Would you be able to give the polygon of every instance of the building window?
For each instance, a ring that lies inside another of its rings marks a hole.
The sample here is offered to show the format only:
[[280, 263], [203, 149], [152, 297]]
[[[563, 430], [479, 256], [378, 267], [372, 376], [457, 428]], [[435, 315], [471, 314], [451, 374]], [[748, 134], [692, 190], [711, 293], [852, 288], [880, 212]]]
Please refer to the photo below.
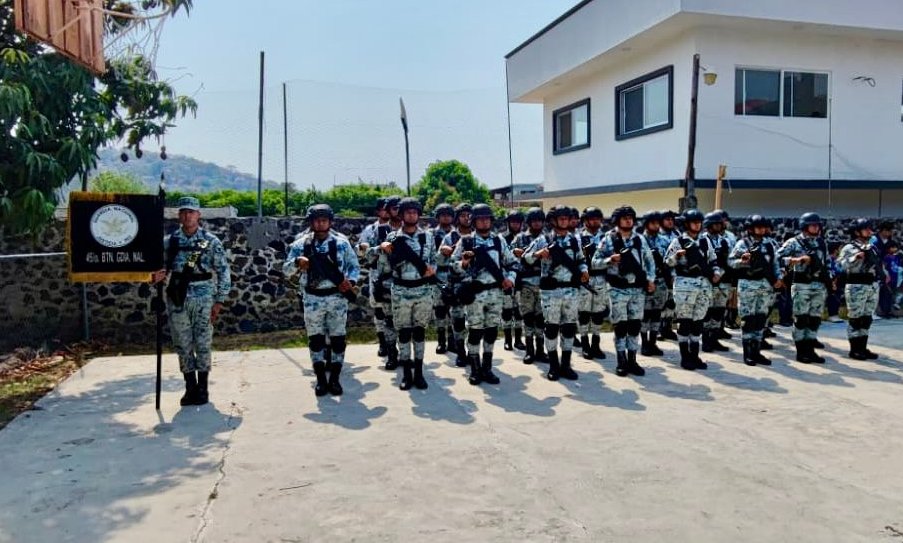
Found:
[[673, 128], [673, 65], [651, 73], [619, 86], [615, 89], [616, 101], [616, 139], [621, 140]]
[[828, 114], [828, 75], [823, 73], [773, 70], [747, 69], [738, 68], [735, 73], [735, 115], [756, 116], [826, 118]]
[[553, 154], [559, 154], [584, 149], [590, 147], [590, 99], [587, 98], [553, 112]]

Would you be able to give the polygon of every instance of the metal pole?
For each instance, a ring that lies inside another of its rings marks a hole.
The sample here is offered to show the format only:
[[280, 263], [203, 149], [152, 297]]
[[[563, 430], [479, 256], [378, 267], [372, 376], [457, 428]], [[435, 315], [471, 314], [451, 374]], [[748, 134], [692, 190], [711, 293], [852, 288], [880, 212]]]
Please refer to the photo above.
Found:
[[[163, 333], [163, 314], [165, 310], [164, 295], [164, 286], [163, 281], [156, 283], [155, 299], [152, 302], [152, 307], [156, 315], [156, 373], [155, 396], [155, 409], [160, 412], [161, 404], [162, 374], [162, 341]], [[160, 186], [158, 193], [158, 204], [162, 225], [165, 206], [165, 175], [161, 172]]]
[[287, 111], [287, 97], [286, 84], [284, 81], [282, 85], [283, 91], [283, 102], [284, 134], [284, 164], [285, 186], [284, 209], [286, 218], [289, 216], [289, 204], [288, 157], [288, 134]]
[[263, 131], [264, 109], [264, 68], [265, 56], [264, 51], [260, 51], [260, 74], [259, 97], [259, 104], [258, 119], [259, 123], [258, 138], [258, 185], [257, 189], [258, 219], [262, 219], [262, 171], [263, 149]]
[[695, 156], [697, 129], [697, 123], [698, 111], [697, 109], [700, 65], [700, 56], [698, 53], [693, 56], [693, 66], [691, 100], [688, 157], [685, 175], [685, 197], [682, 201], [680, 207], [682, 211], [689, 208], [693, 208], [697, 207], [697, 201], [695, 191]]
[[512, 210], [515, 206], [515, 197], [513, 177], [513, 154], [512, 143], [511, 120], [510, 105], [509, 82], [507, 60], [505, 63], [506, 89], [507, 124], [508, 134], [509, 160], [510, 201]]
[[90, 341], [90, 319], [87, 295], [86, 283], [82, 283], [81, 288], [82, 299], [83, 321], [83, 335], [84, 341]]
[[410, 175], [410, 158], [409, 147], [408, 124], [407, 120], [406, 109], [404, 105], [403, 98], [399, 98], [400, 108], [400, 118], [403, 128], [405, 139], [406, 168], [407, 170], [407, 196], [411, 196]]

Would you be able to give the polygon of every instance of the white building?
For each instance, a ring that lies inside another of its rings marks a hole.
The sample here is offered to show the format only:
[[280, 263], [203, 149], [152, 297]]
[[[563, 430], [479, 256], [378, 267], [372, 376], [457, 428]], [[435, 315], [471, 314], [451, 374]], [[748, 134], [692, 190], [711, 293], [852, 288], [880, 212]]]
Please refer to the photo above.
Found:
[[[903, 214], [903, 0], [891, 0], [584, 0], [506, 56], [510, 102], [544, 104], [544, 202], [602, 206], [606, 211], [622, 203], [634, 204], [640, 212], [653, 208], [676, 208], [686, 189], [694, 54], [699, 54], [703, 68], [698, 89], [697, 141], [695, 154], [696, 192], [702, 210], [713, 207], [715, 178], [720, 163], [728, 167], [723, 206], [736, 215], [764, 211], [771, 215], [793, 215], [808, 209], [834, 216], [859, 215], [886, 216]], [[714, 85], [707, 85], [706, 73], [718, 75]]]

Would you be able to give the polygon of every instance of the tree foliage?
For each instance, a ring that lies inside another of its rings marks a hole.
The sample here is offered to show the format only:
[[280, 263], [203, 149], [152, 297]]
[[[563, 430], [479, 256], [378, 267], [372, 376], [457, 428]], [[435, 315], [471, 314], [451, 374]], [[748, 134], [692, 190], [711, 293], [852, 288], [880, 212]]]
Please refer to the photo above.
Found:
[[426, 210], [431, 210], [440, 203], [448, 203], [454, 205], [463, 202], [472, 203], [491, 203], [489, 189], [476, 178], [467, 165], [457, 160], [436, 161], [429, 165], [424, 175], [412, 188], [412, 194], [419, 198], [424, 204]]
[[147, 186], [134, 176], [117, 172], [108, 171], [106, 172], [101, 172], [90, 180], [88, 186], [89, 191], [128, 194], [149, 194], [151, 191]]
[[[14, 232], [38, 232], [52, 216], [60, 188], [74, 178], [87, 179], [87, 175], [96, 165], [98, 149], [108, 143], [123, 140], [128, 147], [136, 150], [149, 138], [160, 138], [177, 118], [196, 111], [197, 105], [191, 98], [178, 95], [168, 83], [158, 79], [151, 63], [143, 55], [109, 60], [106, 71], [99, 79], [80, 66], [16, 31], [14, 24], [12, 0], [0, 0], [0, 223]], [[193, 0], [144, 0], [151, 4], [172, 6], [172, 14], [191, 8]], [[108, 28], [116, 22], [107, 20]]]

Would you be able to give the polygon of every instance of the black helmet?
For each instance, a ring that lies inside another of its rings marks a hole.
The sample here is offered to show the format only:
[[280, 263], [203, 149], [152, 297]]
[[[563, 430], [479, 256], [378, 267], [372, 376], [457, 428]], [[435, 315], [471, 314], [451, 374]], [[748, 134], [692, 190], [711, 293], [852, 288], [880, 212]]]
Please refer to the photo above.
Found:
[[523, 223], [525, 221], [525, 217], [523, 213], [519, 210], [509, 210], [506, 216], [506, 222], [510, 222], [514, 221]]
[[816, 213], [812, 212], [807, 212], [800, 216], [799, 220], [799, 224], [800, 228], [804, 228], [811, 225], [817, 225], [821, 226], [821, 220], [820, 216]]
[[436, 206], [433, 213], [436, 218], [440, 217], [442, 215], [455, 216], [455, 210], [449, 203], [443, 203]]
[[390, 196], [386, 198], [386, 203], [384, 208], [389, 209], [400, 206], [401, 197], [396, 195], [397, 196]]
[[470, 204], [466, 203], [459, 203], [454, 209], [456, 219], [459, 218], [462, 213], [472, 213], [472, 208]]
[[858, 236], [859, 232], [864, 229], [873, 229], [872, 222], [864, 218], [860, 218], [853, 221], [849, 227], [850, 234], [854, 236]]
[[379, 197], [378, 199], [377, 197], [375, 209], [378, 211], [385, 209], [386, 205], [387, 198], [383, 197]]
[[674, 219], [677, 217], [677, 213], [671, 210], [662, 210], [660, 212], [662, 220], [669, 219]]
[[691, 222], [702, 222], [706, 219], [700, 210], [696, 209], [688, 209], [683, 212], [682, 217], [684, 224]]
[[316, 204], [308, 208], [306, 220], [311, 221], [317, 218], [328, 218], [331, 222], [334, 218], [334, 214], [332, 208], [327, 204]]
[[643, 225], [647, 224], [651, 222], [661, 222], [662, 218], [662, 212], [653, 210], [649, 210], [642, 217]]
[[582, 216], [582, 220], [591, 219], [604, 219], [604, 215], [601, 209], [597, 207], [591, 206], [584, 209]]
[[725, 210], [721, 209], [717, 209], [712, 212], [716, 213], [721, 216], [722, 220], [728, 220], [730, 219], [729, 215]]
[[621, 217], [632, 217], [635, 221], [637, 214], [633, 207], [629, 206], [621, 206], [612, 210], [611, 217], [612, 221], [616, 226]]
[[718, 225], [723, 224], [723, 215], [716, 211], [708, 213], [704, 217], [703, 222], [703, 226], [707, 228], [714, 225]]
[[541, 208], [536, 207], [532, 207], [527, 211], [526, 218], [527, 222], [540, 221], [544, 222], [546, 218], [545, 214]]
[[570, 206], [572, 207], [568, 207], [568, 215], [570, 218], [574, 218], [578, 219], [580, 218], [580, 214], [579, 210], [575, 207]]
[[480, 203], [473, 206], [471, 218], [474, 220], [478, 218], [493, 218], [492, 208], [489, 205]]
[[746, 228], [751, 229], [758, 227], [770, 228], [772, 225], [770, 220], [763, 216], [758, 214], [754, 214], [749, 217], [746, 222]]
[[555, 205], [551, 207], [545, 217], [550, 221], [554, 221], [559, 217], [569, 217], [570, 215], [568, 207], [563, 205]]
[[403, 213], [407, 210], [412, 209], [416, 209], [420, 215], [423, 210], [421, 202], [417, 199], [412, 197], [405, 197], [400, 200], [399, 205], [399, 212]]

